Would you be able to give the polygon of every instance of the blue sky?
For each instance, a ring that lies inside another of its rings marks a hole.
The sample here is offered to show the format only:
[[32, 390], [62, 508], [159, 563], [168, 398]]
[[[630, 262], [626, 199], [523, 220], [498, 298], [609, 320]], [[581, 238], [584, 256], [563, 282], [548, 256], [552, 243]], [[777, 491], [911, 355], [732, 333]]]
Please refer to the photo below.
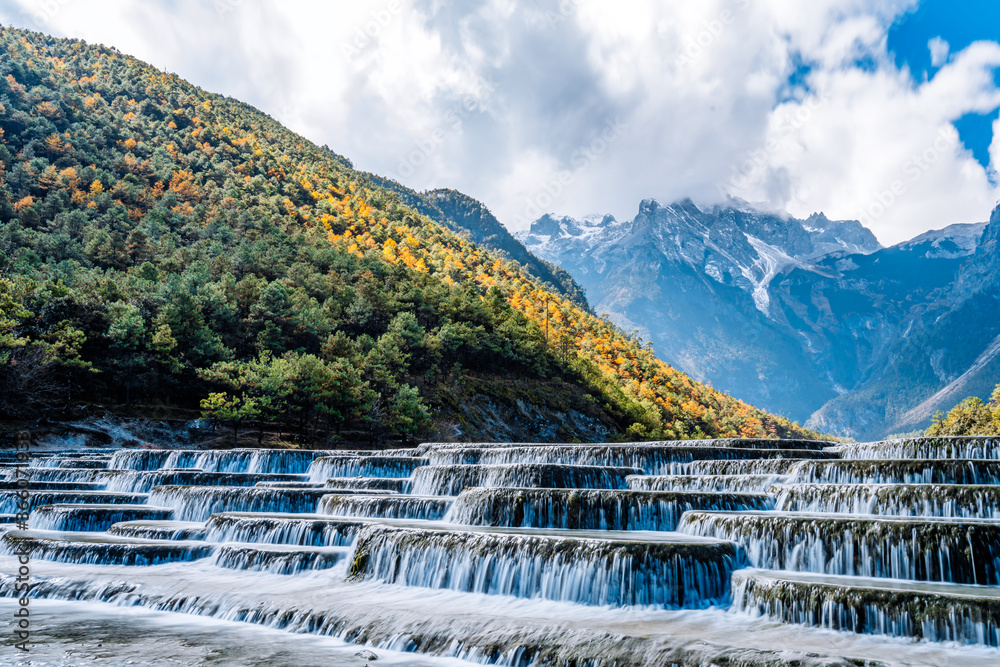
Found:
[[[985, 40], [1000, 42], [1000, 3], [993, 0], [923, 0], [915, 10], [908, 12], [893, 23], [888, 33], [888, 49], [897, 68], [908, 68], [915, 81], [927, 81], [941, 69], [933, 63], [928, 43], [937, 37], [948, 44], [949, 52], [960, 52], [974, 42]], [[963, 143], [975, 156], [978, 162], [985, 167], [989, 166], [989, 147], [993, 138], [993, 124], [1000, 115], [1000, 109], [994, 109], [986, 113], [971, 113], [954, 120]], [[996, 70], [994, 79], [1000, 84], [1000, 70]]]
[[996, 0], [681, 0], [157, 0], [102, 0], [100, 12], [83, 0], [0, 0], [0, 22], [114, 46], [214, 92], [234, 96], [266, 111], [302, 135], [349, 157], [356, 165], [420, 189], [451, 187], [484, 201], [510, 230], [524, 229], [541, 214], [634, 216], [644, 197], [669, 202], [689, 196], [705, 207], [734, 197], [803, 217], [822, 211], [832, 218], [860, 220], [888, 245], [937, 227], [987, 219], [998, 198], [1000, 78], [1000, 3]]

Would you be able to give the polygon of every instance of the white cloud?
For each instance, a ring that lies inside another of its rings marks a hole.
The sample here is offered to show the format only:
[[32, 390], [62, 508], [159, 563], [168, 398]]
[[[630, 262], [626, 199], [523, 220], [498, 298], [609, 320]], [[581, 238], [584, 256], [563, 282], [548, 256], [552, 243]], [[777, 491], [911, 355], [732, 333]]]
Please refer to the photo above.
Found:
[[932, 66], [936, 67], [940, 67], [947, 61], [950, 51], [950, 46], [948, 42], [939, 37], [934, 37], [929, 41], [928, 45], [931, 55]]
[[[242, 0], [108, 0], [99, 13], [79, 0], [0, 0], [0, 20], [22, 23], [42, 6], [57, 8], [44, 26], [50, 32], [111, 44], [217, 92], [238, 96], [283, 120], [295, 130], [351, 158], [360, 168], [398, 177], [413, 188], [454, 187], [485, 201], [509, 227], [524, 226], [534, 205], [572, 215], [610, 212], [620, 218], [633, 216], [641, 198], [718, 200], [727, 192], [802, 215], [824, 209], [832, 218], [865, 216], [884, 243], [957, 221], [984, 219], [998, 195], [986, 172], [955, 139], [951, 122], [968, 111], [987, 112], [1000, 104], [991, 68], [1000, 66], [1000, 45], [979, 43], [956, 54], [933, 39], [929, 47], [941, 69], [930, 82], [917, 82], [895, 68], [886, 49], [887, 27], [916, 0], [708, 0], [695, 3], [665, 3], [660, 0], [546, 0], [532, 4], [510, 0], [380, 0], [346, 2], [246, 2]], [[912, 161], [945, 140], [951, 142], [913, 179]], [[876, 217], [869, 211], [898, 180], [907, 187]], [[798, 62], [809, 66], [797, 88], [787, 84]]]

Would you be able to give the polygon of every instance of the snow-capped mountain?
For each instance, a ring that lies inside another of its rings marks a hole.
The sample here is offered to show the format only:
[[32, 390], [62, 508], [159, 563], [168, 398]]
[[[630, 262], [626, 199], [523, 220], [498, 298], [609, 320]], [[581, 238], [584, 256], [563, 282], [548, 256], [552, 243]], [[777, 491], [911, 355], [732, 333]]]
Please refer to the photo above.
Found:
[[[564, 267], [587, 291], [590, 304], [628, 330], [638, 329], [662, 358], [697, 377], [763, 408], [842, 434], [873, 435], [881, 422], [900, 428], [926, 422], [926, 409], [910, 413], [977, 363], [977, 356], [990, 348], [993, 339], [946, 346], [928, 341], [919, 353], [905, 346], [937, 327], [934, 321], [980, 292], [987, 280], [970, 268], [981, 254], [981, 241], [1000, 223], [952, 225], [885, 249], [858, 221], [832, 221], [820, 213], [804, 219], [760, 210], [740, 200], [702, 210], [688, 199], [667, 206], [645, 199], [634, 219], [621, 222], [610, 216], [577, 219], [545, 215], [519, 236], [530, 252]], [[889, 378], [900, 363], [920, 366]]]
[[663, 259], [691, 267], [720, 284], [735, 287], [751, 294], [758, 309], [766, 315], [770, 312], [768, 287], [775, 276], [791, 267], [810, 268], [819, 259], [834, 253], [869, 254], [882, 248], [873, 234], [855, 221], [831, 221], [820, 213], [802, 221], [781, 214], [760, 212], [744, 203], [702, 211], [690, 199], [664, 206], [653, 200], [644, 200], [637, 215], [631, 222], [619, 222], [611, 216], [576, 219], [547, 215], [534, 222], [528, 232], [521, 235], [522, 242], [539, 256], [560, 263], [572, 273], [607, 273], [609, 260], [616, 260], [623, 249], [637, 249], [651, 244]]

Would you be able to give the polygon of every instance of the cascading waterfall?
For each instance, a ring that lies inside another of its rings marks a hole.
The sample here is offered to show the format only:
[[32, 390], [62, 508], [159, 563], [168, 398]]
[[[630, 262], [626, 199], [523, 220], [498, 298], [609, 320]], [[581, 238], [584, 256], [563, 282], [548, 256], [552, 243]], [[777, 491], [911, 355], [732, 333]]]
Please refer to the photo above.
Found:
[[727, 598], [729, 576], [739, 563], [732, 543], [708, 540], [701, 542], [576, 539], [538, 534], [505, 534], [423, 530], [374, 525], [363, 528], [358, 534], [350, 573], [355, 577], [407, 585], [519, 597], [574, 602], [587, 605], [651, 605], [670, 608], [698, 608], [721, 603]]
[[409, 493], [412, 485], [412, 480], [408, 478], [355, 477], [353, 478], [337, 477], [327, 479], [323, 485], [327, 488], [336, 489], [364, 489], [392, 491], [398, 493]]
[[34, 458], [29, 462], [30, 467], [50, 468], [73, 469], [85, 468], [88, 469], [103, 469], [108, 467], [109, 458], [90, 457], [73, 459], [69, 459], [57, 457]]
[[[145, 494], [123, 493], [84, 490], [80, 491], [32, 491], [27, 492], [27, 500], [33, 508], [45, 505], [85, 503], [96, 504], [136, 504], [145, 503], [149, 497]], [[13, 514], [19, 512], [18, 503], [23, 504], [18, 491], [0, 491], [0, 513], [7, 514]]]
[[811, 460], [784, 458], [766, 458], [753, 460], [712, 460], [696, 461], [685, 464], [680, 464], [660, 473], [664, 475], [694, 475], [717, 476], [765, 476], [786, 475], [805, 463], [811, 463]]
[[639, 469], [555, 464], [522, 463], [501, 465], [466, 465], [424, 466], [414, 471], [412, 493], [416, 495], [440, 495], [455, 496], [465, 488], [480, 486], [485, 487], [591, 488], [623, 489], [627, 486], [626, 477], [641, 473]]
[[222, 568], [286, 575], [294, 574], [309, 570], [319, 570], [331, 568], [344, 561], [348, 555], [349, 549], [345, 547], [316, 547], [310, 548], [268, 545], [223, 544], [219, 546], [214, 555], [213, 563]]
[[[325, 495], [333, 493], [331, 489], [288, 489], [260, 487], [209, 487], [161, 486], [153, 489], [149, 496], [149, 504], [172, 508], [176, 519], [183, 521], [204, 521], [213, 514], [221, 512], [251, 512], [312, 513], [316, 511], [318, 501]], [[339, 493], [362, 493], [355, 490], [346, 490]]]
[[[670, 638], [614, 633], [573, 624], [513, 624], [505, 617], [525, 603], [515, 598], [495, 601], [485, 610], [477, 601], [462, 606], [464, 594], [452, 593], [432, 611], [418, 602], [427, 596], [417, 588], [399, 604], [406, 592], [366, 589], [361, 599], [352, 598], [350, 585], [324, 595], [322, 604], [299, 601], [301, 588], [283, 598], [256, 600], [251, 595], [213, 594], [189, 588], [168, 592], [116, 579], [89, 581], [57, 578], [38, 581], [31, 591], [34, 598], [100, 601], [127, 608], [131, 612], [138, 608], [203, 616], [251, 624], [295, 634], [311, 633], [378, 649], [446, 656], [502, 667], [528, 667], [532, 665], [594, 665], [598, 664], [687, 667], [728, 664], [756, 667], [775, 664], [776, 651], [713, 646], [697, 640], [691, 647], [690, 631]], [[844, 663], [817, 658], [816, 654], [786, 649], [780, 651], [781, 661], [811, 667]], [[10, 597], [15, 589], [15, 578], [0, 573], [0, 594]], [[252, 572], [253, 579], [233, 579], [232, 588], [252, 586], [263, 576]], [[590, 608], [603, 619], [609, 614], [620, 615], [626, 610]], [[415, 657], [422, 664], [435, 664], [425, 658]], [[731, 619], [716, 616], [714, 622], [727, 622]], [[285, 577], [289, 589], [296, 579]], [[703, 622], [695, 631], [712, 627]], [[315, 590], [315, 580], [310, 578], [308, 584]]]
[[909, 485], [895, 484], [791, 484], [773, 486], [771, 492], [777, 494], [776, 509], [785, 511], [937, 517], [952, 517], [994, 519], [1000, 518], [1000, 485], [949, 485], [927, 484]]
[[884, 517], [876, 518], [859, 516], [753, 512], [749, 513], [689, 512], [682, 517], [678, 530], [686, 534], [733, 541], [741, 546], [749, 562], [756, 568], [910, 580], [995, 585], [1000, 584], [1000, 522], [917, 518]]
[[414, 450], [423, 454], [456, 449], [496, 450], [504, 448], [511, 449], [530, 449], [555, 451], [562, 448], [581, 447], [617, 447], [621, 448], [650, 447], [662, 448], [679, 447], [683, 448], [700, 447], [718, 449], [761, 449], [806, 450], [822, 451], [830, 448], [835, 444], [827, 441], [792, 439], [732, 438], [719, 438], [717, 439], [702, 439], [606, 443], [599, 443], [588, 445], [565, 443], [499, 442], [472, 442], [459, 444], [444, 442], [429, 442]]
[[725, 447], [693, 447], [676, 445], [666, 446], [650, 444], [644, 445], [567, 445], [543, 447], [446, 448], [431, 450], [428, 455], [428, 462], [435, 466], [476, 464], [483, 465], [503, 465], [533, 463], [555, 463], [573, 465], [640, 468], [645, 474], [673, 474], [683, 470], [691, 463], [704, 461], [818, 458], [834, 458], [835, 454], [814, 450], [781, 450], [760, 448], [740, 449]]
[[828, 461], [805, 461], [797, 463], [791, 471], [791, 480], [797, 482], [848, 484], [960, 484], [965, 485], [988, 484], [1000, 484], [1000, 461], [941, 459], [922, 460], [850, 460]]
[[0, 554], [11, 555], [28, 551], [34, 559], [73, 563], [83, 565], [130, 565], [145, 566], [180, 561], [191, 561], [209, 556], [215, 547], [209, 544], [193, 542], [166, 542], [158, 540], [145, 540], [98, 534], [30, 531], [9, 531], [0, 536]]
[[[31, 480], [32, 484], [51, 482], [100, 482], [106, 470], [102, 469], [77, 469], [55, 468], [29, 468], [24, 471], [24, 477]], [[12, 469], [8, 468], [5, 481], [16, 481]]]
[[781, 475], [666, 475], [656, 476], [639, 475], [627, 477], [629, 489], [654, 491], [751, 493], [768, 491], [774, 484], [786, 482], [789, 477]]
[[207, 472], [199, 470], [175, 469], [161, 469], [152, 471], [114, 470], [97, 477], [104, 480], [106, 488], [113, 491], [147, 493], [157, 486], [253, 486], [263, 482], [272, 482], [303, 483], [307, 479], [305, 475], [231, 472]]
[[980, 437], [928, 437], [887, 440], [875, 442], [846, 444], [836, 448], [844, 459], [989, 459], [993, 460], [1000, 459], [1000, 438], [992, 436]]
[[315, 482], [323, 482], [330, 478], [357, 477], [390, 478], [409, 478], [415, 469], [426, 464], [427, 460], [422, 458], [397, 456], [384, 457], [378, 456], [326, 456], [317, 459], [313, 462], [309, 470], [309, 480]]
[[166, 460], [178, 452], [167, 449], [131, 449], [118, 451], [113, 454], [107, 467], [112, 470], [125, 470], [148, 471], [163, 468]]
[[309, 546], [344, 546], [352, 544], [358, 531], [370, 522], [364, 519], [315, 516], [273, 515], [260, 514], [223, 513], [213, 515], [206, 523], [206, 540], [210, 542], [238, 542], [260, 544], [279, 544]]
[[[284, 467], [307, 467], [320, 452], [301, 452], [294, 450], [271, 450], [234, 449], [230, 450], [128, 450], [117, 452], [113, 455], [109, 468], [116, 470], [153, 471], [164, 469], [190, 469], [208, 472], [259, 472], [254, 468], [265, 465], [270, 472], [285, 472]], [[303, 470], [291, 470], [287, 472], [299, 473]]]
[[797, 575], [780, 578], [762, 571], [744, 570], [733, 574], [733, 608], [744, 613], [767, 616], [783, 622], [861, 633], [926, 639], [931, 641], [1000, 646], [1000, 598], [995, 590], [980, 586], [954, 585], [944, 586], [924, 585], [907, 589], [897, 583], [891, 588], [879, 588], [870, 581], [841, 577], [821, 577]]
[[173, 512], [170, 508], [142, 505], [111, 505], [78, 504], [74, 505], [48, 505], [36, 508], [31, 514], [29, 521], [30, 528], [39, 530], [91, 532], [108, 530], [116, 523], [124, 521], [145, 520], [163, 520], [172, 518]]
[[762, 494], [746, 494], [559, 489], [474, 488], [463, 491], [455, 501], [447, 517], [449, 521], [461, 524], [493, 526], [551, 528], [585, 530], [652, 531], [674, 531], [679, 516], [685, 511], [696, 509], [707, 510], [760, 510], [773, 508], [773, 498]]
[[[746, 439], [613, 444], [437, 443], [386, 451], [240, 449], [212, 451], [143, 449], [41, 453], [31, 461], [29, 530], [0, 525], [0, 558], [7, 567], [27, 548], [36, 561], [31, 596], [91, 600], [244, 621], [292, 631], [325, 634], [358, 643], [514, 666], [628, 664], [644, 665], [773, 664], [833, 665], [865, 652], [841, 653], [844, 636], [807, 635], [811, 654], [793, 651], [804, 626], [1000, 647], [1000, 456], [991, 438], [919, 438], [852, 445]], [[25, 494], [11, 468], [17, 460], [0, 452], [0, 512], [11, 522]], [[754, 629], [741, 636], [775, 633], [767, 651], [730, 637], [728, 625]], [[941, 649], [939, 664], [967, 664], [958, 644]], [[679, 610], [730, 606], [737, 616], [706, 608], [704, 621]], [[0, 595], [11, 596], [15, 577], [0, 571]], [[894, 643], [881, 656], [889, 664], [909, 649]]]
[[352, 517], [371, 517], [401, 519], [436, 520], [443, 518], [452, 503], [452, 499], [443, 497], [425, 497], [382, 495], [354, 495], [332, 494], [321, 497], [317, 513], [326, 515]]
[[[316, 458], [345, 456], [358, 457], [370, 452], [351, 452], [332, 450], [245, 449], [244, 449], [227, 450], [121, 450], [112, 455], [108, 468], [118, 470], [151, 471], [163, 469], [195, 469], [207, 472], [292, 474], [305, 474]], [[406, 457], [414, 453], [412, 449], [377, 452], [378, 457]]]
[[203, 522], [164, 521], [160, 520], [125, 520], [114, 523], [107, 531], [111, 535], [156, 540], [199, 540], [204, 541], [208, 530]]
[[39, 481], [33, 479], [22, 484], [12, 481], [0, 481], [0, 490], [17, 490], [30, 487], [30, 493], [34, 493], [40, 491], [99, 491], [105, 489], [105, 484], [96, 482], [61, 482]]

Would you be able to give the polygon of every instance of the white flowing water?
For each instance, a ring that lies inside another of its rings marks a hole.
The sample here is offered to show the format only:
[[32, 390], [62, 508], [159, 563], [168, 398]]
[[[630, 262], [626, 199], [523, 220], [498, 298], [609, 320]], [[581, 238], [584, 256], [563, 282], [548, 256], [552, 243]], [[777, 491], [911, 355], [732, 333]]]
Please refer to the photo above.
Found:
[[350, 574], [366, 579], [430, 588], [574, 602], [589, 605], [648, 605], [677, 608], [697, 608], [722, 603], [727, 599], [729, 576], [739, 563], [734, 544], [720, 541], [659, 537], [640, 542], [635, 534], [618, 541], [614, 535], [603, 539], [584, 539], [541, 533], [507, 534], [411, 529], [371, 524], [359, 532]]
[[955, 437], [911, 438], [864, 443], [853, 443], [834, 448], [846, 459], [1000, 459], [1000, 438], [991, 436], [982, 437]]
[[[869, 634], [919, 638], [935, 641], [1000, 646], [1000, 589], [990, 586], [888, 582], [864, 578], [791, 574], [776, 575], [765, 571], [743, 570], [733, 575], [733, 607], [750, 615], [776, 617], [785, 622]], [[946, 614], [921, 614], [922, 609], [946, 606]]]
[[319, 503], [318, 513], [332, 516], [367, 517], [398, 519], [437, 520], [443, 518], [454, 500], [446, 497], [395, 496], [389, 495], [362, 495], [330, 494], [322, 497]]
[[426, 464], [428, 459], [414, 457], [392, 456], [385, 457], [379, 456], [324, 456], [316, 459], [311, 465], [309, 472], [309, 480], [315, 482], [322, 482], [330, 478], [352, 477], [407, 478], [411, 476], [414, 470]]
[[463, 490], [453, 504], [447, 518], [454, 523], [492, 526], [552, 528], [586, 530], [656, 531], [671, 531], [675, 529], [679, 516], [687, 510], [760, 510], [773, 508], [773, 498], [763, 494], [741, 494], [698, 492], [662, 492], [625, 490], [481, 488]]
[[349, 494], [367, 494], [376, 492], [364, 490], [296, 489], [261, 487], [217, 487], [160, 486], [153, 489], [149, 496], [149, 503], [172, 508], [176, 519], [184, 521], [206, 520], [213, 514], [221, 512], [264, 512], [309, 513], [315, 512], [319, 501], [326, 495], [334, 493]]
[[[463, 445], [441, 443], [385, 452], [235, 449], [220, 451], [138, 449], [35, 456], [25, 491], [9, 457], [1, 460], [0, 505], [9, 517], [27, 502], [32, 507], [27, 530], [0, 524], [0, 596], [15, 597], [19, 554], [30, 553], [33, 604], [104, 610], [92, 618], [129, 612], [142, 620], [162, 612], [200, 616], [220, 625], [212, 663], [263, 664], [228, 639], [249, 624], [311, 646], [323, 636], [327, 649], [361, 643], [387, 664], [443, 664], [456, 660], [499, 665], [805, 665], [1000, 665], [1000, 581], [1000, 465], [991, 442], [935, 440], [834, 447], [829, 443], [746, 440], [545, 446], [520, 443]], [[138, 634], [117, 640], [111, 664], [124, 664], [144, 639]], [[150, 629], [182, 663], [196, 648]], [[52, 619], [37, 634], [58, 645], [59, 619]], [[311, 664], [311, 652], [275, 658], [279, 664]], [[365, 664], [351, 653], [345, 664]]]
[[49, 505], [36, 508], [31, 514], [29, 521], [30, 528], [40, 530], [88, 532], [96, 532], [107, 531], [118, 522], [141, 520], [165, 520], [173, 517], [173, 509], [147, 505], [79, 504]]
[[752, 566], [768, 569], [913, 580], [1000, 585], [1000, 522], [916, 517], [912, 518], [788, 513], [784, 512], [688, 512], [683, 516], [679, 530], [687, 534], [733, 541], [740, 545]]
[[644, 475], [628, 476], [627, 481], [628, 487], [635, 490], [672, 491], [751, 493], [768, 491], [774, 484], [786, 482], [789, 478], [784, 475], [713, 475], [690, 474], [686, 475], [671, 475], [649, 476]]
[[907, 516], [977, 518], [1000, 519], [1000, 485], [876, 484], [790, 484], [772, 486], [769, 491], [777, 495], [777, 509], [786, 511]]
[[424, 466], [414, 471], [412, 492], [417, 495], [443, 495], [454, 496], [466, 488], [477, 487], [587, 488], [627, 489], [626, 477], [641, 472], [635, 468], [608, 467], [559, 464], [518, 463], [493, 465], [450, 465]]
[[533, 463], [558, 463], [572, 465], [639, 468], [646, 474], [672, 474], [695, 462], [737, 461], [783, 459], [835, 458], [834, 454], [812, 449], [780, 449], [695, 446], [684, 446], [680, 443], [672, 443], [668, 446], [653, 444], [607, 445], [556, 445], [547, 447], [529, 446], [513, 447], [509, 446], [446, 448], [432, 450], [427, 454], [430, 465], [443, 466], [469, 464], [494, 465]]

